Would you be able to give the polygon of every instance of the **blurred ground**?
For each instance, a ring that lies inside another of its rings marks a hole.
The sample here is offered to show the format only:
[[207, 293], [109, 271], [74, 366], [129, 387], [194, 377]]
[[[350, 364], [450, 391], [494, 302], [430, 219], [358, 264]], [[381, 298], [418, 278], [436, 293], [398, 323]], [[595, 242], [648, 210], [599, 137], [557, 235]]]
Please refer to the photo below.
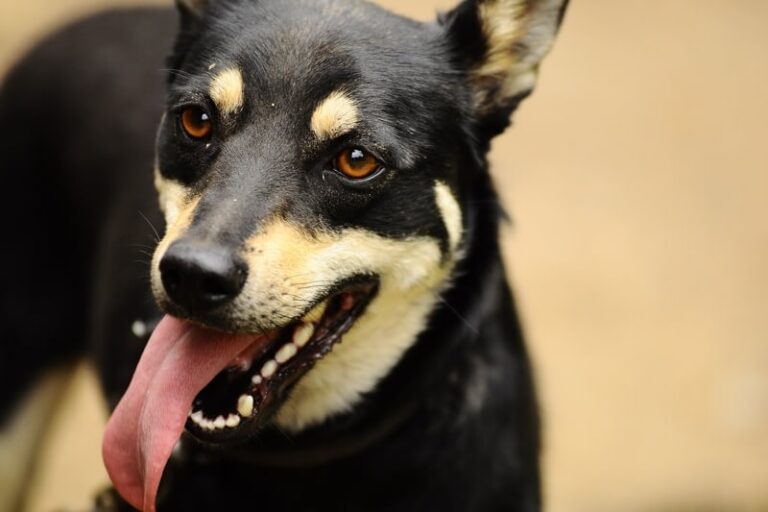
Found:
[[[761, 0], [574, 0], [553, 56], [544, 65], [540, 89], [517, 115], [517, 127], [496, 143], [493, 157], [497, 179], [516, 222], [505, 236], [511, 270], [538, 368], [547, 427], [546, 468], [547, 501], [551, 512], [768, 511], [768, 93], [768, 2]], [[45, 512], [64, 507], [84, 509], [91, 492], [106, 481], [98, 459], [102, 413], [89, 375], [81, 371], [60, 411], [55, 437], [47, 442], [28, 511]], [[27, 0], [23, 3], [0, 0], [0, 70], [48, 29], [89, 10], [112, 3], [106, 0]], [[453, 2], [389, 0], [380, 2], [424, 19]]]

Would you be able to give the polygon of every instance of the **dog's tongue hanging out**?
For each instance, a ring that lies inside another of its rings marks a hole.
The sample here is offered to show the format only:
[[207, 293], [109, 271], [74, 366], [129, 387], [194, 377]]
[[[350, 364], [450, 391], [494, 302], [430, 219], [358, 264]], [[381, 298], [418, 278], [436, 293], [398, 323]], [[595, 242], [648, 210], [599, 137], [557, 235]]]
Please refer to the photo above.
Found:
[[146, 512], [154, 512], [157, 492], [162, 474], [175, 445], [182, 434], [193, 400], [206, 385], [246, 348], [259, 341], [260, 337], [253, 335], [228, 335], [201, 328], [168, 316], [158, 326], [151, 338], [140, 361], [128, 390], [117, 407], [108, 424], [103, 444], [103, 456], [108, 473], [120, 494], [133, 506]]

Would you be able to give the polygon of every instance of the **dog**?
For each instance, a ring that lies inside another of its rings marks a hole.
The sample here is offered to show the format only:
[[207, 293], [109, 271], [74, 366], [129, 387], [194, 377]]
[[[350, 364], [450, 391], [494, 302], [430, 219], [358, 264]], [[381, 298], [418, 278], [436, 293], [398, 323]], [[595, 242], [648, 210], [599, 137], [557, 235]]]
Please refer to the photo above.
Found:
[[9, 73], [0, 92], [0, 171], [4, 185], [1, 301], [4, 318], [0, 412], [6, 425], [44, 371], [86, 355], [94, 361], [112, 414], [103, 441], [104, 462], [115, 487], [97, 498], [96, 510], [197, 511], [248, 507], [292, 511], [540, 511], [539, 419], [532, 373], [499, 249], [498, 230], [504, 218], [488, 169], [487, 156], [492, 139], [506, 129], [516, 108], [534, 89], [539, 67], [560, 27], [568, 0], [466, 0], [431, 23], [416, 22], [358, 0], [177, 0], [177, 9], [145, 8], [107, 12], [72, 25], [42, 43]]

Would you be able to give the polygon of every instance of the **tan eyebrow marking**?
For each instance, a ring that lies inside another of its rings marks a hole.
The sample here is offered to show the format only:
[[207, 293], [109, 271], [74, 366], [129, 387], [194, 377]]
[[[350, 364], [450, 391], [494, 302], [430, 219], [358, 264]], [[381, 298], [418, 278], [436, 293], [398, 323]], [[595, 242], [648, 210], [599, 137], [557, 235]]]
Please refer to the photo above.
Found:
[[336, 91], [332, 93], [317, 106], [312, 116], [311, 123], [311, 128], [316, 137], [321, 140], [327, 140], [335, 138], [345, 134], [349, 132], [355, 128], [359, 122], [360, 117], [360, 113], [356, 103], [345, 91]]
[[243, 107], [244, 101], [244, 85], [241, 72], [236, 69], [231, 68], [223, 71], [214, 78], [210, 85], [209, 93], [211, 98], [223, 115], [230, 115], [238, 111]]

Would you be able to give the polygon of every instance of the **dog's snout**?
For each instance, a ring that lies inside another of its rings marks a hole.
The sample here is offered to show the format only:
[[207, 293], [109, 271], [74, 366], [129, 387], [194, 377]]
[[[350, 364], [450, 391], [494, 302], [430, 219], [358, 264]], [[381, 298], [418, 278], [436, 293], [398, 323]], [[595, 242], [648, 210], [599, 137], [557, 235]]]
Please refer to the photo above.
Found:
[[160, 262], [160, 271], [163, 285], [170, 299], [192, 313], [206, 312], [231, 301], [239, 295], [247, 279], [247, 266], [231, 249], [218, 245], [204, 244], [181, 240], [175, 243], [168, 249]]

